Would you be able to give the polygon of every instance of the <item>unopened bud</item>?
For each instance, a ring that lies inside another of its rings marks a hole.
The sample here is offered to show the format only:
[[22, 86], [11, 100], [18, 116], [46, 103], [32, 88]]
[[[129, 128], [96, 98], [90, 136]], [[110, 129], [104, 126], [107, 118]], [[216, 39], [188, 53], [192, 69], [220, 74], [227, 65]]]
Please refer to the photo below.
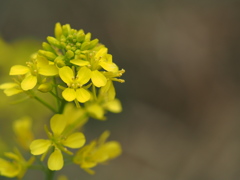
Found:
[[47, 51], [43, 50], [39, 50], [38, 53], [43, 56], [47, 58], [48, 60], [52, 61], [57, 57], [54, 53]]
[[56, 38], [49, 36], [48, 35], [47, 39], [50, 44], [59, 48], [61, 48], [61, 44], [60, 43]]
[[46, 93], [51, 91], [53, 86], [52, 85], [51, 83], [45, 83], [40, 85], [39, 84], [38, 90], [43, 93]]
[[62, 28], [60, 23], [56, 23], [55, 28], [55, 36], [59, 41], [62, 34]]

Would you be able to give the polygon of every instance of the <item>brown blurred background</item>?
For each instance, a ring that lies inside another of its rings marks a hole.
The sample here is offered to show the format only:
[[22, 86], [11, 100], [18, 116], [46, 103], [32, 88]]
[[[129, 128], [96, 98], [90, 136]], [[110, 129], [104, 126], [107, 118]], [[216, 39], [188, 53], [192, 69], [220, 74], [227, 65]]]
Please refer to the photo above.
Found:
[[42, 41], [49, 35], [53, 35], [54, 24], [58, 21], [62, 24], [69, 23], [75, 29], [83, 29], [87, 32], [91, 32], [94, 38], [99, 38], [101, 42], [107, 46], [115, 61], [120, 67], [126, 70], [124, 77], [126, 84], [116, 84], [117, 96], [122, 100], [124, 111], [120, 114], [109, 114], [107, 122], [91, 121], [88, 125], [86, 131], [89, 137], [94, 138], [106, 129], [110, 129], [112, 133], [111, 139], [119, 140], [122, 144], [124, 151], [123, 155], [106, 166], [99, 166], [95, 169], [97, 173], [93, 177], [73, 166], [65, 167], [64, 172], [71, 172], [70, 179], [107, 180], [240, 180], [240, 0], [205, 0], [201, 1], [193, 0], [96, 0], [10, 0], [0, 1], [0, 34], [8, 42], [25, 37], [30, 37]]

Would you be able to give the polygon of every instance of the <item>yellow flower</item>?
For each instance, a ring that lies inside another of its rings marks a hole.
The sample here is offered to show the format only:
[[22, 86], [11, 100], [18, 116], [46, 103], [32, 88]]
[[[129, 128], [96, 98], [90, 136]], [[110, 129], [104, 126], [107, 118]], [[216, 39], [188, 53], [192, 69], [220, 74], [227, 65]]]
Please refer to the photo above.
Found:
[[19, 65], [15, 65], [11, 67], [9, 75], [24, 75], [24, 77], [22, 81], [21, 82], [21, 88], [25, 91], [32, 89], [35, 87], [38, 81], [38, 76], [40, 75], [49, 76], [53, 76], [57, 74], [58, 74], [58, 70], [55, 65], [49, 64], [48, 60], [44, 57], [34, 54], [31, 58], [31, 61], [26, 63], [27, 65], [28, 66]]
[[73, 154], [71, 152], [67, 150], [64, 146], [71, 148], [78, 148], [82, 147], [85, 143], [85, 136], [80, 132], [76, 132], [69, 135], [68, 135], [63, 131], [66, 129], [67, 125], [67, 119], [64, 115], [60, 114], [56, 114], [51, 118], [50, 122], [50, 126], [53, 133], [49, 132], [48, 131], [49, 139], [38, 139], [33, 141], [30, 145], [30, 149], [32, 154], [35, 155], [39, 155], [43, 154], [43, 158], [50, 148], [51, 147], [55, 148], [54, 149], [50, 156], [48, 160], [48, 168], [51, 170], [60, 170], [63, 166], [64, 165], [63, 156], [61, 151], [63, 151], [69, 154]]
[[103, 46], [95, 52], [93, 49], [93, 51], [88, 54], [90, 54], [88, 59], [85, 60], [81, 59], [81, 55], [79, 59], [74, 59], [70, 61], [73, 64], [80, 66], [84, 66], [88, 67], [91, 71], [91, 79], [93, 84], [97, 87], [101, 87], [106, 85], [107, 81], [107, 79], [103, 73], [104, 72], [99, 70], [103, 69], [110, 72], [114, 72], [118, 71], [118, 66], [114, 63], [112, 61], [112, 55], [108, 54], [107, 53], [108, 49], [105, 47]]
[[101, 87], [99, 93], [97, 97], [91, 101], [88, 101], [85, 105], [86, 110], [89, 114], [90, 116], [99, 120], [106, 120], [106, 117], [104, 116], [107, 110], [108, 111], [115, 113], [120, 113], [122, 110], [122, 108], [120, 100], [116, 99], [115, 96], [116, 94], [115, 89], [111, 80], [109, 80], [105, 86]]
[[102, 163], [103, 163], [114, 158], [115, 158], [121, 154], [122, 150], [121, 151], [121, 146], [118, 142], [114, 141], [112, 141], [106, 142], [106, 140], [110, 134], [109, 131], [105, 131], [100, 137], [98, 140], [95, 140], [93, 141], [89, 144], [80, 149], [74, 157], [73, 161], [77, 164], [81, 166], [80, 167], [86, 171], [91, 174], [94, 174], [94, 171], [89, 168], [91, 168], [95, 167], [97, 164]]
[[33, 139], [33, 134], [31, 129], [32, 127], [32, 122], [30, 118], [28, 117], [24, 117], [22, 118], [17, 120], [13, 122], [13, 130], [16, 136], [19, 143], [24, 149], [29, 150], [29, 146], [30, 144]]
[[8, 96], [10, 96], [18, 94], [22, 92], [23, 92], [23, 91], [20, 85], [16, 83], [12, 82], [7, 82], [9, 83], [4, 83], [0, 85], [0, 89], [3, 89], [5, 94]]
[[80, 102], [83, 103], [89, 100], [91, 95], [90, 94], [83, 86], [84, 85], [89, 81], [91, 76], [91, 72], [88, 68], [84, 67], [83, 67], [78, 71], [76, 77], [73, 70], [69, 67], [65, 66], [66, 67], [60, 68], [59, 73], [60, 77], [67, 85], [68, 86], [62, 93], [63, 98], [67, 101], [72, 101], [76, 99]]
[[17, 149], [15, 149], [15, 153], [10, 152], [6, 152], [4, 155], [11, 160], [11, 161], [0, 158], [0, 175], [3, 176], [11, 178], [16, 177], [19, 179], [21, 179], [24, 175], [28, 167], [33, 163], [34, 159], [35, 158], [32, 158], [27, 162], [20, 153]]

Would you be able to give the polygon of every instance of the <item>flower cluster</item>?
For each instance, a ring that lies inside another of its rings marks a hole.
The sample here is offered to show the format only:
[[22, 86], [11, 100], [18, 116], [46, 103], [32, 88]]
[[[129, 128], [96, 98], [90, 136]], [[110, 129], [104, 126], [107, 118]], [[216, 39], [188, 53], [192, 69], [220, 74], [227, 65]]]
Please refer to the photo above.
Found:
[[[86, 145], [87, 139], [82, 131], [84, 126], [88, 121], [90, 117], [99, 120], [106, 120], [106, 112], [120, 113], [122, 110], [121, 102], [116, 97], [114, 82], [119, 82], [123, 84], [124, 80], [119, 78], [124, 74], [125, 70], [119, 68], [113, 61], [112, 55], [108, 53], [108, 48], [101, 44], [98, 39], [91, 39], [91, 33], [86, 33], [82, 30], [76, 30], [71, 28], [69, 24], [62, 25], [58, 22], [55, 26], [54, 37], [48, 35], [47, 42], [42, 42], [42, 49], [31, 55], [25, 65], [15, 65], [11, 67], [9, 74], [14, 81], [1, 84], [0, 87], [8, 97], [21, 93], [36, 100], [54, 113], [50, 119], [50, 129], [45, 124], [45, 130], [47, 138], [34, 139], [34, 134], [32, 131], [32, 120], [28, 117], [23, 117], [13, 123], [13, 127], [18, 145], [32, 156], [29, 161], [25, 160], [23, 155], [17, 150], [13, 153], [4, 153], [11, 161], [0, 158], [0, 175], [8, 177], [18, 177], [20, 180], [28, 169], [42, 166], [46, 156], [48, 156], [46, 167], [40, 167], [46, 174], [46, 179], [51, 179], [53, 171], [61, 170], [66, 162], [76, 164], [91, 174], [95, 173], [91, 168], [95, 167], [98, 163], [103, 163], [120, 155], [122, 151], [119, 143], [115, 141], [105, 142], [109, 135], [109, 131], [105, 131], [98, 140], [95, 140]], [[42, 98], [44, 94], [49, 94], [48, 98]], [[74, 149], [78, 151], [70, 151], [69, 148]], [[40, 160], [36, 156], [41, 155]]]

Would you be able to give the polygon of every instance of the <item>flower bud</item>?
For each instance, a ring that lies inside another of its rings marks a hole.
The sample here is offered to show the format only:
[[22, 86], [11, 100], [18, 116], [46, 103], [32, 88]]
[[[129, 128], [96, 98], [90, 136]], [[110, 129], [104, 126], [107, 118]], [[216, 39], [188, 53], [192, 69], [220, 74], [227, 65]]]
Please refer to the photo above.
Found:
[[45, 42], [44, 43], [43, 41], [42, 46], [44, 50], [54, 52], [54, 50], [51, 46], [51, 45]]
[[55, 36], [59, 41], [62, 34], [62, 28], [60, 23], [56, 23], [55, 28]]
[[73, 55], [75, 55], [73, 51], [69, 50], [66, 52], [66, 56], [69, 60], [70, 59], [73, 57], [75, 56]]
[[93, 48], [98, 44], [99, 40], [97, 39], [93, 39], [95, 40], [90, 41], [89, 49], [92, 49]]
[[54, 61], [59, 68], [64, 67], [62, 66], [66, 66], [65, 65], [64, 57], [62, 56], [58, 56]]
[[53, 86], [52, 85], [51, 83], [45, 83], [40, 85], [39, 84], [38, 90], [43, 93], [46, 93], [51, 91]]
[[56, 38], [49, 36], [48, 35], [47, 39], [50, 44], [59, 48], [61, 48], [61, 44], [60, 43]]
[[48, 60], [52, 61], [57, 57], [54, 53], [47, 51], [43, 50], [39, 50], [38, 53], [43, 56], [47, 58]]
[[71, 28], [69, 24], [64, 25], [62, 27], [62, 31], [63, 35], [67, 37], [69, 35]]

